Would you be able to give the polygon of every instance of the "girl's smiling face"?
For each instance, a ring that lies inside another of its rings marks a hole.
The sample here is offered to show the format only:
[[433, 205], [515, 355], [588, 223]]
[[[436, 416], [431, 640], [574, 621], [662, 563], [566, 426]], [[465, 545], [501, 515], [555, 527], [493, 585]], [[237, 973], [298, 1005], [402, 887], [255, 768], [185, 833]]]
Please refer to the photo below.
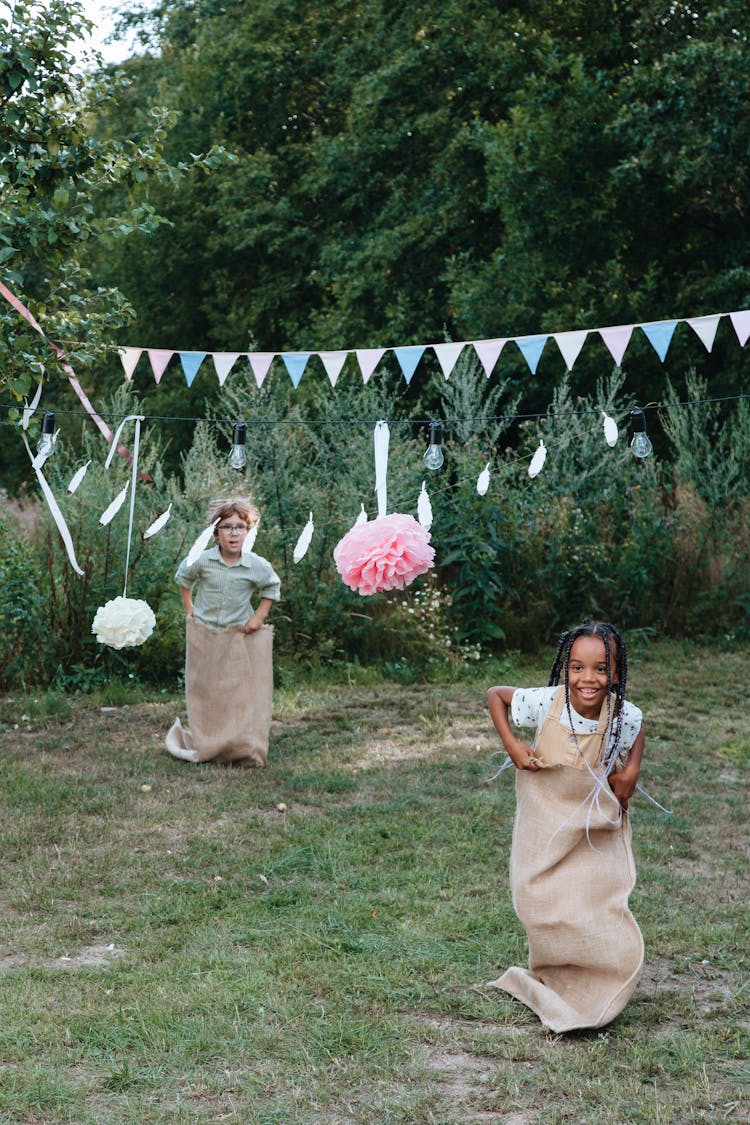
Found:
[[[579, 636], [571, 647], [568, 663], [568, 684], [570, 704], [575, 711], [584, 718], [598, 718], [609, 689], [607, 678], [607, 655], [604, 641], [597, 637], [587, 636]], [[614, 652], [610, 651], [610, 673], [613, 681], [617, 680], [617, 672]]]

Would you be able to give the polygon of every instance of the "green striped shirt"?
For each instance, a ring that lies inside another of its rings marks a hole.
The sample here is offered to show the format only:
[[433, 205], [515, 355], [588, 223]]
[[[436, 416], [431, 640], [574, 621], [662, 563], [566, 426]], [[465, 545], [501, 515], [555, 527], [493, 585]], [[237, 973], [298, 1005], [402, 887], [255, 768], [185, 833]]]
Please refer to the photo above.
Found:
[[251, 553], [247, 562], [230, 565], [223, 560], [218, 545], [203, 552], [192, 566], [187, 566], [187, 559], [183, 560], [176, 573], [175, 580], [182, 587], [193, 590], [194, 616], [196, 620], [215, 627], [244, 625], [252, 614], [258, 599], [267, 598], [275, 601], [280, 599], [280, 579], [269, 562], [260, 556]]

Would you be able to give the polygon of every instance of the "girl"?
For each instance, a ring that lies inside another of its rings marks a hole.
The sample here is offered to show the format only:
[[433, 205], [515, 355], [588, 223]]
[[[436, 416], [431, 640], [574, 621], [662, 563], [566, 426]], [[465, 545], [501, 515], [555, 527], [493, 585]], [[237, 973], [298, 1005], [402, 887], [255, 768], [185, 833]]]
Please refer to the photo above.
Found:
[[[611, 1021], [623, 1008], [633, 992], [643, 964], [643, 939], [627, 903], [636, 878], [627, 805], [637, 785], [644, 745], [641, 711], [625, 700], [627, 657], [624, 642], [611, 624], [589, 621], [561, 635], [547, 688], [492, 687], [488, 694], [490, 714], [511, 762], [516, 768], [516, 809], [509, 873], [514, 907], [527, 932], [530, 968], [512, 967], [490, 984], [521, 1000], [554, 1032], [600, 1027]], [[514, 734], [510, 720], [517, 726], [536, 726], [536, 735], [531, 746]]]
[[203, 552], [191, 566], [183, 559], [175, 577], [180, 588], [187, 621], [185, 679], [189, 728], [183, 728], [178, 717], [166, 737], [167, 750], [176, 757], [191, 761], [237, 761], [247, 765], [264, 766], [267, 754], [272, 702], [272, 629], [264, 624], [271, 606], [280, 596], [280, 580], [268, 560], [242, 549], [248, 534], [260, 518], [257, 509], [245, 498], [216, 499], [209, 505], [208, 524], [214, 524], [214, 546]]

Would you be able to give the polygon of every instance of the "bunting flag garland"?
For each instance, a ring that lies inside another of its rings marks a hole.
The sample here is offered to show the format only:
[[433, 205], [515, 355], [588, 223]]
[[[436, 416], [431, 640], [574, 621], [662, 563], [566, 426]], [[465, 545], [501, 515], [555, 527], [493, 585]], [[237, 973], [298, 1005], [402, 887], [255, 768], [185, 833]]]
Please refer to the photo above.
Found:
[[486, 466], [479, 475], [476, 485], [477, 493], [481, 496], [485, 496], [489, 488], [490, 480], [490, 467], [491, 463], [487, 462]]
[[191, 386], [205, 357], [211, 355], [218, 381], [222, 387], [240, 357], [247, 358], [259, 389], [263, 385], [274, 359], [281, 358], [294, 387], [298, 387], [312, 357], [319, 357], [331, 385], [335, 387], [348, 356], [355, 356], [364, 385], [368, 382], [386, 353], [393, 352], [406, 384], [410, 383], [425, 353], [432, 350], [446, 379], [450, 377], [457, 362], [465, 348], [472, 347], [488, 378], [492, 375], [505, 345], [514, 342], [534, 376], [549, 338], [554, 340], [568, 371], [572, 371], [589, 337], [598, 335], [617, 366], [621, 365], [635, 329], [640, 329], [663, 363], [665, 359], [678, 324], [687, 323], [711, 353], [720, 321], [728, 316], [742, 348], [750, 337], [750, 309], [669, 320], [626, 324], [522, 336], [451, 342], [416, 344], [372, 348], [303, 352], [204, 352], [125, 347], [118, 348], [126, 379], [131, 380], [143, 352], [147, 354], [155, 381], [159, 383], [172, 357], [178, 356], [187, 385]]

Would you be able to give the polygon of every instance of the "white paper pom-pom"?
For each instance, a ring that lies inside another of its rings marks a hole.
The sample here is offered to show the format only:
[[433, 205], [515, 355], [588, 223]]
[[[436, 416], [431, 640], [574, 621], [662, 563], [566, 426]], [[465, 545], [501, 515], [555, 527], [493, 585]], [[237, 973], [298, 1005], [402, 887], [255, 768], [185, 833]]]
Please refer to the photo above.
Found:
[[152, 633], [156, 622], [155, 615], [146, 601], [119, 596], [98, 609], [92, 623], [91, 632], [96, 635], [98, 641], [116, 649], [143, 644]]

